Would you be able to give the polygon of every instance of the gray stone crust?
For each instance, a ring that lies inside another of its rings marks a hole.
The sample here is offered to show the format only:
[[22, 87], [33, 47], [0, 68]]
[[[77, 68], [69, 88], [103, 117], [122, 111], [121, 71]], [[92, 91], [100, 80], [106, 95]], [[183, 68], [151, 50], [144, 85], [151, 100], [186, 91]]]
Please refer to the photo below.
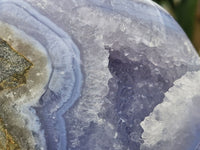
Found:
[[26, 79], [25, 75], [30, 68], [33, 64], [29, 61], [23, 56], [19, 54], [5, 41], [0, 38], [0, 89], [9, 88], [13, 88], [19, 86], [20, 84], [24, 84], [26, 83]]

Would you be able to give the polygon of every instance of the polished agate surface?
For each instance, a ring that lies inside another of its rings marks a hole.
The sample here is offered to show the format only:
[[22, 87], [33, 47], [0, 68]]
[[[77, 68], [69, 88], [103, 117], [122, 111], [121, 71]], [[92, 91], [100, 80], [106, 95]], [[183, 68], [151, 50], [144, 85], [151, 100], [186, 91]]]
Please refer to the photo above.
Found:
[[191, 43], [183, 31], [173, 18], [161, 7], [149, 0], [38, 0], [0, 0], [0, 150], [11, 150], [199, 150], [200, 136], [200, 59]]

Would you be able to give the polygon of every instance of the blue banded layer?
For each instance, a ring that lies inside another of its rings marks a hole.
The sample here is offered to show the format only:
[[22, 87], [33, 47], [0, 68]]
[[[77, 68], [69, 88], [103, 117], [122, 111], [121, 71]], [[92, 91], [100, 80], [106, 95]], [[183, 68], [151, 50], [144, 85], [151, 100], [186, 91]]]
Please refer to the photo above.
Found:
[[63, 118], [63, 114], [73, 105], [80, 95], [80, 90], [82, 82], [82, 77], [80, 67], [80, 54], [78, 49], [66, 32], [65, 32], [59, 28], [53, 23], [50, 20], [36, 12], [33, 8], [26, 3], [22, 1], [4, 0], [0, 2], [0, 20], [16, 27], [20, 30], [24, 32], [29, 36], [33, 38], [41, 44], [46, 49], [49, 60], [51, 64], [51, 71], [49, 81], [45, 88], [45, 92], [38, 101], [38, 106], [34, 106], [35, 109], [40, 119], [42, 127], [45, 131], [45, 135], [47, 144], [47, 149], [63, 149], [67, 146], [66, 139], [66, 135], [65, 122]]

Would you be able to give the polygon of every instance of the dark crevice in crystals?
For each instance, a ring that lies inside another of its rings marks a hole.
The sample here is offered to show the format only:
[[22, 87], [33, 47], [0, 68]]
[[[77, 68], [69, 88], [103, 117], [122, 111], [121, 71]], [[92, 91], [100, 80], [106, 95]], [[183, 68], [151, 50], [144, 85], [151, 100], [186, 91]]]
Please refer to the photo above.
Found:
[[[112, 50], [110, 49], [109, 63], [108, 67], [110, 71], [113, 76], [109, 82], [109, 93], [106, 97], [111, 101], [105, 104], [104, 105], [106, 111], [101, 114], [101, 116], [115, 126], [116, 130], [118, 133], [117, 140], [123, 145], [123, 149], [131, 149], [138, 150], [140, 149], [140, 145], [143, 141], [141, 137], [143, 130], [140, 125], [141, 121], [152, 112], [155, 106], [162, 102], [164, 97], [164, 93], [174, 84], [168, 80], [164, 75], [164, 71], [163, 69], [153, 65], [144, 55], [139, 60], [135, 61], [131, 61], [124, 55], [123, 51]], [[158, 72], [155, 72], [155, 67]], [[134, 54], [138, 56], [138, 53]]]
[[[80, 113], [77, 115], [76, 111], [81, 112], [80, 109], [87, 111], [88, 105], [90, 105], [90, 101], [84, 102], [82, 104], [78, 103], [69, 111], [66, 114], [67, 138], [67, 150], [133, 150], [139, 150], [140, 146], [143, 141], [141, 137], [143, 130], [140, 124], [142, 120], [152, 112], [156, 105], [162, 102], [164, 97], [164, 93], [172, 86], [174, 81], [182, 76], [188, 70], [178, 71], [180, 67], [187, 68], [185, 65], [179, 66], [172, 62], [173, 71], [170, 67], [164, 67], [162, 68], [153, 64], [147, 57], [145, 50], [152, 51], [152, 49], [143, 45], [138, 45], [140, 52], [130, 48], [118, 46], [114, 48], [106, 47], [106, 49], [110, 51], [108, 68], [113, 77], [108, 82], [109, 91], [106, 97], [102, 97], [102, 101], [104, 101], [102, 108], [98, 114], [98, 117], [103, 121], [99, 124], [96, 120], [86, 114], [88, 113], [82, 114]], [[95, 111], [95, 107], [90, 109]], [[90, 119], [90, 122], [86, 121]], [[127, 56], [128, 52], [130, 55]]]

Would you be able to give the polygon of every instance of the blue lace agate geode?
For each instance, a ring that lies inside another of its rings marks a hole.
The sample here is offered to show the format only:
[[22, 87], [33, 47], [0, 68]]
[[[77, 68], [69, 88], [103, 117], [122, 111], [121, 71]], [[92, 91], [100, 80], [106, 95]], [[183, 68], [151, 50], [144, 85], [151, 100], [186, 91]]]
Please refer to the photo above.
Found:
[[200, 126], [199, 108], [200, 104], [200, 60], [193, 47], [185, 34], [170, 15], [152, 1], [146, 0], [81, 0], [77, 1], [71, 0], [26, 0], [22, 1], [8, 0], [0, 0], [0, 37], [6, 41], [34, 64], [27, 75], [27, 83], [17, 88], [3, 90], [0, 94], [0, 117], [7, 125], [7, 129], [17, 142], [21, 149], [52, 150], [193, 150], [198, 149]]

